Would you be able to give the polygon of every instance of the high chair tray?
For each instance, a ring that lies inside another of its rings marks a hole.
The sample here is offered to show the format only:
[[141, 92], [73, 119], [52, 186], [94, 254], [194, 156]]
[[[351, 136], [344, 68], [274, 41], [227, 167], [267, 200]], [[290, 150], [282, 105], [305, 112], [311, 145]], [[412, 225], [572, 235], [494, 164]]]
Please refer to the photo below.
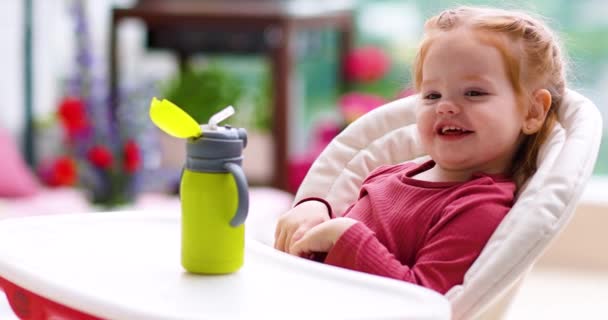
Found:
[[450, 319], [449, 302], [439, 293], [412, 284], [325, 265], [285, 254], [252, 239], [246, 239], [245, 265], [235, 274], [216, 276], [193, 275], [184, 271], [180, 264], [180, 216], [177, 212], [122, 211], [68, 215], [42, 216], [0, 221], [0, 285], [4, 287], [13, 310], [22, 318], [37, 319], [32, 314], [44, 315], [41, 318], [136, 319], [316, 319], [322, 318], [341, 319], [355, 318], [360, 319]]

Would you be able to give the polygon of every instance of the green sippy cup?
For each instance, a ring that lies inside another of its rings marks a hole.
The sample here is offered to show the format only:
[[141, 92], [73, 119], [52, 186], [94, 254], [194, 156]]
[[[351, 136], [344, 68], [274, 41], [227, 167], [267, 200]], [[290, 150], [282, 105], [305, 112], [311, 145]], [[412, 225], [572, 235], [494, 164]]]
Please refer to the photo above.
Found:
[[234, 109], [229, 107], [212, 116], [207, 125], [200, 125], [180, 108], [166, 100], [161, 101], [153, 99], [151, 104], [150, 115], [154, 123], [165, 132], [180, 138], [187, 138], [186, 153], [187, 159], [181, 176], [180, 195], [182, 216], [181, 257], [182, 266], [189, 272], [207, 274], [223, 274], [235, 272], [242, 266], [244, 255], [244, 224], [248, 211], [248, 185], [241, 167], [242, 159], [242, 151], [248, 141], [245, 129], [217, 125], [234, 113]]

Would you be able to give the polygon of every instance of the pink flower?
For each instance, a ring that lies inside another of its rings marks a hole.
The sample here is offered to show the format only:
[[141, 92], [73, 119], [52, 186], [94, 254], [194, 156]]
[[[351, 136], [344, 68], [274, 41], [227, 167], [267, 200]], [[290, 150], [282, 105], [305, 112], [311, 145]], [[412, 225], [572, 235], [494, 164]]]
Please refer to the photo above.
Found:
[[304, 155], [294, 156], [290, 157], [288, 165], [289, 172], [288, 181], [288, 191], [295, 193], [299, 187], [313, 163], [316, 158], [316, 155], [309, 153]]
[[368, 46], [356, 49], [347, 55], [344, 62], [344, 70], [347, 80], [358, 82], [369, 82], [377, 80], [384, 76], [390, 67], [390, 61], [383, 51], [375, 47]]
[[341, 124], [339, 124], [334, 121], [329, 120], [325, 120], [317, 123], [313, 130], [313, 141], [312, 150], [315, 157], [319, 155], [328, 144], [339, 134], [342, 129]]
[[387, 102], [384, 98], [374, 95], [354, 92], [352, 93], [348, 93], [344, 95], [340, 98], [338, 103], [342, 114], [348, 124], [352, 122], [362, 115]]

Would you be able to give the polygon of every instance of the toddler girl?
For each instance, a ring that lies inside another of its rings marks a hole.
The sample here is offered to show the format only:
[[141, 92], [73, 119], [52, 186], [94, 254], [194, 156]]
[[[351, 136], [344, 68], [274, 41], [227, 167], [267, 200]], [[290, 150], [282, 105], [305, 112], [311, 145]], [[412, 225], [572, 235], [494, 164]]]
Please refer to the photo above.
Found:
[[562, 58], [555, 36], [543, 23], [523, 13], [495, 9], [463, 7], [445, 11], [425, 22], [425, 33], [413, 67], [413, 79], [418, 96], [416, 115], [417, 128], [424, 149], [431, 159], [421, 164], [407, 163], [378, 167], [364, 180], [357, 201], [344, 212], [335, 213], [325, 199], [306, 198], [279, 219], [275, 234], [275, 248], [299, 256], [322, 259], [328, 264], [411, 282], [445, 293], [453, 286], [462, 283], [464, 275], [513, 204], [516, 188], [535, 172], [538, 151], [556, 121], [556, 109], [560, 105], [565, 88], [565, 78]]

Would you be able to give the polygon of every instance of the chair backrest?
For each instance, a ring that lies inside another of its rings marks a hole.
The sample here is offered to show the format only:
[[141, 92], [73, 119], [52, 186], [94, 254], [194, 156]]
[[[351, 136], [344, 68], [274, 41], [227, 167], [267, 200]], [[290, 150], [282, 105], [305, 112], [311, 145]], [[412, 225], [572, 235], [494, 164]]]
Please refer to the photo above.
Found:
[[[516, 282], [534, 263], [571, 218], [585, 185], [593, 171], [599, 148], [602, 132], [601, 116], [592, 101], [569, 89], [558, 111], [559, 122], [539, 152], [538, 170], [519, 190], [515, 204], [494, 233], [477, 259], [466, 273], [462, 284], [452, 288], [446, 294], [452, 305], [454, 319], [469, 319], [477, 316], [496, 299]], [[327, 200], [337, 214], [344, 211], [348, 205], [355, 201], [362, 182], [370, 171], [382, 164], [395, 164], [424, 156], [416, 128], [414, 111], [416, 96], [411, 96], [382, 106], [357, 119], [335, 138], [321, 154], [310, 169], [296, 195], [294, 203], [306, 197], [321, 197]]]

